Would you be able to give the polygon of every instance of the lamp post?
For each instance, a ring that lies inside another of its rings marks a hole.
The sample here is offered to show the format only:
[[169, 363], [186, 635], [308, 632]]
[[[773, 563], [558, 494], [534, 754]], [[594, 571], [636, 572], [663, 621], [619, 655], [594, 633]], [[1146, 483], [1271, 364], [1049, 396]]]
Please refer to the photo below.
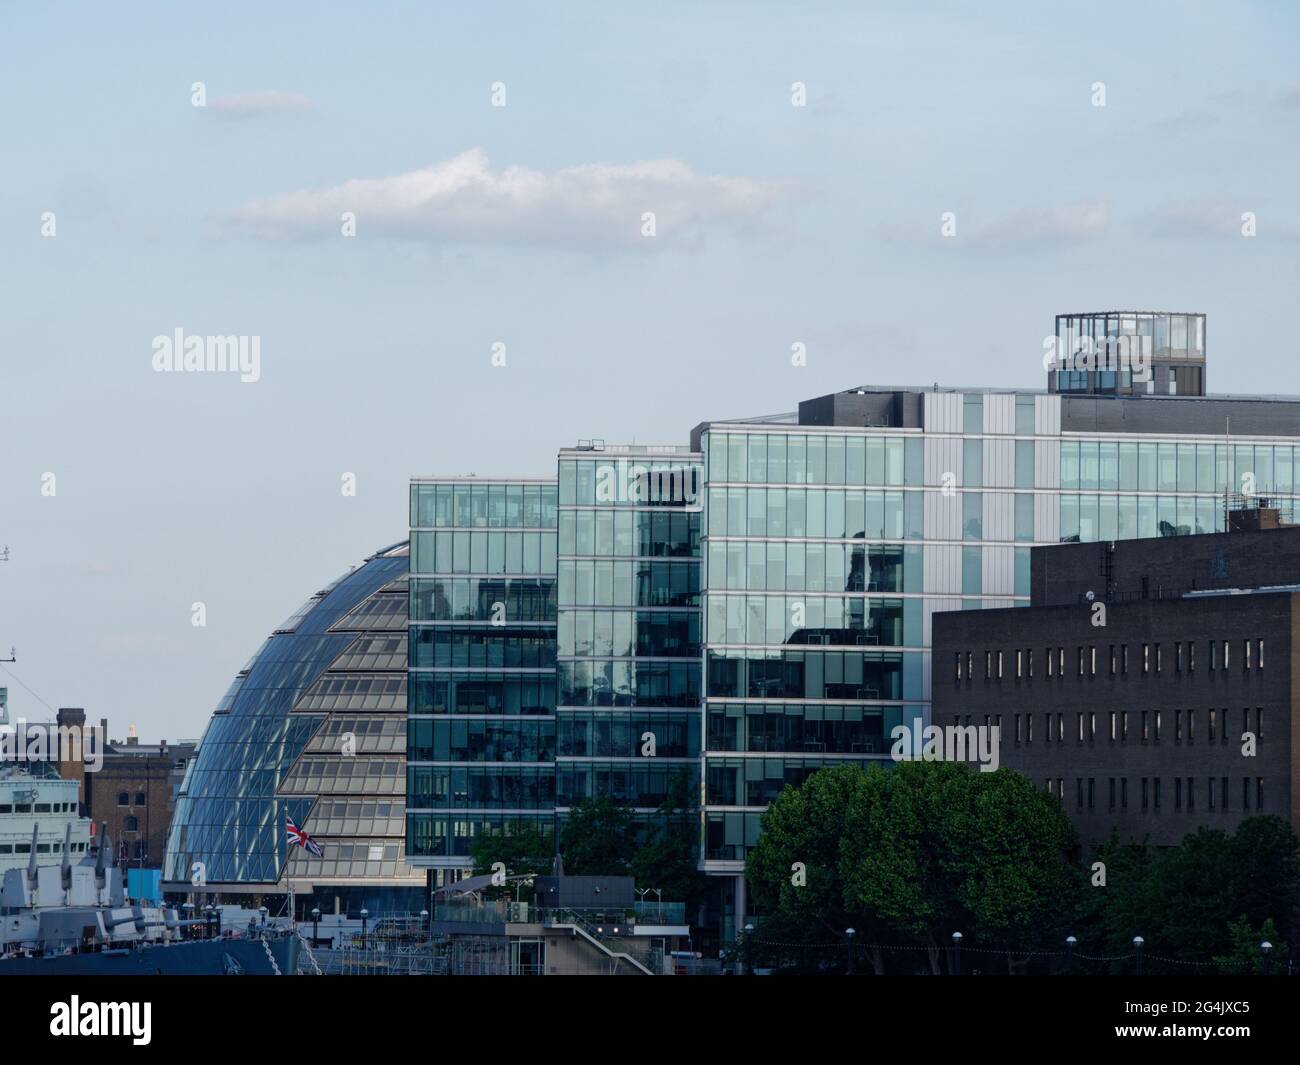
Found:
[[1273, 945], [1270, 941], [1265, 940], [1260, 943], [1260, 947], [1263, 957], [1263, 963], [1261, 967], [1262, 974], [1271, 974], [1271, 969], [1269, 962]]
[[360, 910], [361, 924], [361, 949], [366, 950], [368, 911], [365, 907]]
[[855, 975], [855, 962], [853, 944], [853, 939], [856, 933], [854, 928], [850, 927], [845, 930], [848, 958], [847, 975]]
[[961, 975], [961, 957], [960, 953], [963, 936], [959, 931], [952, 933], [952, 940], [954, 948], [954, 975]]
[[266, 932], [266, 924], [269, 911], [267, 907], [264, 905], [259, 907], [262, 935], [265, 936]]
[[214, 938], [212, 931], [213, 906], [210, 903], [204, 906], [204, 921], [206, 938], [210, 939]]
[[423, 933], [427, 934], [429, 927], [429, 919], [430, 915], [428, 909], [424, 909], [420, 912], [421, 924], [421, 929]]
[[752, 923], [748, 923], [744, 926], [745, 940], [744, 950], [745, 960], [745, 975], [753, 975], [752, 952], [752, 938], [754, 930]]
[[319, 941], [319, 921], [321, 912], [318, 906], [314, 906], [311, 912], [313, 927], [313, 946], [317, 946]]
[[1141, 975], [1142, 969], [1142, 952], [1145, 941], [1143, 937], [1139, 936], [1135, 936], [1132, 941], [1135, 951], [1136, 956], [1135, 967], [1135, 975]]
[[1074, 950], [1077, 944], [1077, 939], [1072, 934], [1066, 938], [1067, 958], [1067, 971], [1072, 971], [1074, 966]]
[[[184, 912], [184, 917], [187, 922], [193, 919], [193, 915], [195, 908], [194, 903], [187, 901], [181, 906]], [[186, 938], [193, 938], [193, 926], [187, 923], [185, 927]]]

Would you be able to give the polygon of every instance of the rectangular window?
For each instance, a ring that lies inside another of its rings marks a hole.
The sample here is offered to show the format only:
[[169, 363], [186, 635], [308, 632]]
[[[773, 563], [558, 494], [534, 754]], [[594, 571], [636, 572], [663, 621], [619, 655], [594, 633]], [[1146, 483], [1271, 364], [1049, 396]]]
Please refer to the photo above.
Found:
[[1089, 741], [1090, 743], [1095, 741], [1096, 731], [1096, 711], [1089, 711]]
[[962, 656], [961, 652], [957, 652], [955, 656], [955, 679], [959, 682], [962, 678]]
[[1149, 783], [1148, 778], [1143, 777], [1141, 780], [1141, 808], [1144, 813], [1149, 809]]
[[1077, 742], [1082, 743], [1084, 739], [1084, 716], [1083, 712], [1076, 712], [1077, 724]]
[[1022, 742], [1021, 721], [1021, 715], [1017, 712], [1014, 716], [1015, 730], [1015, 742], [1018, 744]]
[[1226, 775], [1221, 778], [1221, 803], [1223, 811], [1227, 812], [1229, 808], [1229, 779]]
[[1090, 777], [1088, 780], [1088, 809], [1094, 809], [1095, 805], [1095, 778]]
[[1121, 742], [1126, 742], [1129, 734], [1129, 711], [1121, 711]]
[[1260, 637], [1257, 641], [1257, 668], [1262, 670], [1264, 667], [1264, 639]]
[[1190, 709], [1187, 712], [1187, 741], [1189, 746], [1194, 743], [1194, 710]]
[[1207, 808], [1212, 811], [1216, 808], [1216, 782], [1214, 777], [1209, 777], [1207, 784]]
[[1175, 672], [1182, 672], [1182, 641], [1175, 641]]
[[1186, 780], [1187, 792], [1187, 809], [1189, 812], [1194, 810], [1195, 806], [1195, 783], [1194, 778], [1190, 777]]
[[1153, 809], [1158, 812], [1161, 807], [1161, 778], [1153, 778]]
[[1159, 743], [1161, 735], [1162, 723], [1162, 711], [1157, 709], [1154, 713], [1154, 742]]
[[1109, 809], [1114, 810], [1116, 805], [1116, 780], [1112, 776], [1109, 780]]
[[1019, 680], [1023, 675], [1023, 651], [1017, 649], [1016, 654], [1016, 676]]
[[1110, 739], [1113, 743], [1117, 738], [1117, 712], [1113, 711], [1109, 711]]
[[1259, 776], [1256, 780], [1255, 810], [1260, 811], [1264, 809], [1264, 778]]
[[1128, 799], [1127, 778], [1121, 778], [1120, 783], [1121, 802], [1120, 804], [1122, 810], [1127, 810], [1128, 806]]
[[1188, 672], [1191, 673], [1195, 671], [1195, 643], [1189, 640], [1188, 645]]
[[1216, 737], [1217, 714], [1215, 709], [1211, 708], [1208, 712], [1208, 736], [1209, 742], [1213, 743]]
[[1175, 810], [1181, 811], [1182, 807], [1182, 777], [1175, 777]]
[[1079, 810], [1083, 809], [1084, 805], [1084, 795], [1083, 778], [1076, 778], [1076, 805]]
[[1000, 649], [997, 653], [997, 678], [1000, 680], [1003, 676], [1003, 653]]
[[1150, 659], [1149, 644], [1143, 642], [1142, 647], [1142, 672], [1145, 674], [1149, 672], [1150, 664]]
[[1148, 721], [1149, 711], [1141, 711], [1141, 740], [1144, 744], [1149, 741]]

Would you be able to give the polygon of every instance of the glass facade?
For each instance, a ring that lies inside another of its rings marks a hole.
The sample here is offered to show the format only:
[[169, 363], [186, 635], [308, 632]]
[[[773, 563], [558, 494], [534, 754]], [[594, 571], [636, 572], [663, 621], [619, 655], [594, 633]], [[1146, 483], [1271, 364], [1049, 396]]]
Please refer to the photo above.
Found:
[[[886, 756], [888, 729], [921, 713], [925, 697], [921, 583], [924, 530], [922, 438], [898, 433], [813, 432], [789, 427], [713, 425], [702, 435], [705, 456], [706, 653], [705, 862], [720, 869], [739, 862], [758, 836], [760, 815], [783, 785], [800, 782], [821, 767], [845, 761], [864, 763]], [[961, 456], [966, 483], [981, 484], [982, 455], [969, 449]], [[970, 493], [965, 534], [980, 538], [979, 493]], [[964, 422], [982, 417], [977, 397], [962, 410]]]
[[560, 734], [555, 801], [561, 814], [577, 801], [604, 795], [645, 814], [662, 803], [676, 774], [685, 769], [698, 781], [701, 725], [701, 571], [702, 459], [684, 448], [643, 450], [630, 448], [561, 451], [559, 462], [558, 610], [558, 719]]
[[[780, 788], [830, 764], [888, 761], [894, 727], [927, 723], [930, 711], [930, 621], [935, 611], [1027, 605], [1031, 547], [1067, 541], [1192, 534], [1222, 530], [1227, 496], [1267, 496], [1289, 517], [1300, 494], [1300, 420], [1286, 401], [1101, 397], [937, 389], [857, 390], [801, 403], [801, 414], [698, 425], [690, 448], [598, 447], [563, 450], [551, 493], [539, 488], [533, 510], [520, 486], [414, 482], [412, 504], [410, 789], [428, 806], [410, 815], [414, 862], [465, 866], [472, 835], [530, 819], [548, 831], [580, 799], [603, 794], [646, 813], [664, 797], [672, 772], [688, 766], [700, 780], [701, 864], [710, 873], [736, 876], [758, 834], [760, 815]], [[1204, 361], [1204, 321], [1196, 316], [1133, 316], [1133, 336], [1149, 336], [1153, 358]], [[734, 881], [724, 889], [724, 908], [741, 913], [744, 899]], [[530, 532], [552, 539], [529, 546]]]
[[[177, 890], [190, 890], [199, 862], [209, 891], [283, 890], [286, 876], [300, 895], [419, 889], [423, 876], [405, 864], [405, 776], [407, 545], [402, 543], [379, 553], [314, 597], [277, 629], [237, 677], [215, 711], [184, 780], [169, 831], [163, 878]], [[325, 850], [322, 858], [285, 844], [286, 814], [308, 831]]]
[[470, 866], [470, 847], [477, 834], [529, 828], [553, 831], [556, 781], [556, 574], [557, 482], [472, 479], [417, 480], [411, 484], [411, 571], [409, 613], [409, 710], [407, 724], [407, 846], [413, 863], [442, 871], [435, 879]]

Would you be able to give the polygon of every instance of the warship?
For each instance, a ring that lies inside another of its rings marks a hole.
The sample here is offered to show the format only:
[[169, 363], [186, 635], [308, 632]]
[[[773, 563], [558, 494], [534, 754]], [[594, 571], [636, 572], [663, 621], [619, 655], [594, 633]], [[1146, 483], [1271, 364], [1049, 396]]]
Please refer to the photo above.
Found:
[[244, 934], [212, 934], [213, 928], [203, 919], [181, 919], [173, 907], [145, 905], [126, 896], [125, 871], [109, 862], [112, 847], [103, 822], [92, 852], [74, 862], [71, 825], [66, 827], [61, 863], [38, 865], [36, 825], [27, 868], [6, 870], [0, 890], [0, 975], [295, 975], [302, 942], [296, 929], [250, 929]]

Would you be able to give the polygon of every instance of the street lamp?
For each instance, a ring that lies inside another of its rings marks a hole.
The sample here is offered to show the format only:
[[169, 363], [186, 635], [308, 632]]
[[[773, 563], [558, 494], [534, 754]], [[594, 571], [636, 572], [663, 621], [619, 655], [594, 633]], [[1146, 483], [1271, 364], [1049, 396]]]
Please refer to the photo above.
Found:
[[1271, 974], [1271, 969], [1268, 964], [1270, 955], [1274, 945], [1269, 941], [1265, 940], [1260, 943], [1260, 949], [1264, 958], [1264, 962], [1262, 966], [1262, 972], [1265, 974]]
[[1143, 937], [1139, 936], [1135, 936], [1132, 941], [1136, 954], [1135, 971], [1135, 975], [1141, 975], [1142, 967], [1142, 951], [1145, 941]]
[[314, 906], [311, 912], [313, 924], [313, 946], [318, 945], [319, 937], [319, 921], [321, 912], [318, 906]]
[[848, 955], [848, 975], [855, 975], [855, 965], [853, 945], [853, 938], [857, 932], [854, 928], [850, 927], [845, 930]]
[[1077, 939], [1072, 934], [1065, 939], [1067, 950], [1067, 967], [1072, 970], [1074, 961], [1074, 950], [1077, 945]]
[[[184, 917], [187, 922], [193, 919], [193, 912], [196, 906], [191, 902], [187, 901], [182, 906], [184, 913]], [[193, 938], [193, 926], [187, 923], [185, 927], [185, 934], [187, 938]]]
[[959, 931], [953, 933], [951, 938], [954, 946], [954, 975], [961, 975], [961, 957], [960, 952], [963, 935]]
[[366, 949], [368, 910], [363, 907], [360, 912], [361, 922], [362, 926], [361, 931], [361, 949]]
[[420, 913], [421, 923], [421, 930], [427, 933], [428, 929], [430, 915], [428, 909], [423, 909]]
[[752, 938], [754, 930], [752, 923], [748, 923], [744, 926], [745, 940], [745, 975], [753, 975], [752, 954]]

